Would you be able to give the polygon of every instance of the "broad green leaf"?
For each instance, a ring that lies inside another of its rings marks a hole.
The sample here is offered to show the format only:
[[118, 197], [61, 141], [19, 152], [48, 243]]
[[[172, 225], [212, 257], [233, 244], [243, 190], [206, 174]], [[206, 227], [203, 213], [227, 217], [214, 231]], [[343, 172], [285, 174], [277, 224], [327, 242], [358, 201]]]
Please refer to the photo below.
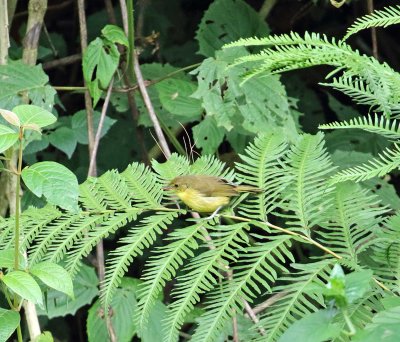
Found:
[[[14, 267], [14, 249], [7, 249], [5, 250], [0, 250], [0, 268], [6, 268], [13, 269]], [[22, 254], [20, 252], [19, 259], [19, 268], [24, 269], [26, 266], [25, 260]]]
[[196, 142], [196, 146], [202, 149], [203, 154], [211, 154], [215, 152], [222, 141], [224, 136], [224, 131], [222, 128], [218, 128], [216, 124], [215, 120], [212, 116], [208, 116], [192, 129], [193, 133], [194, 141]]
[[10, 337], [15, 330], [18, 326], [20, 322], [20, 316], [18, 312], [11, 310], [6, 310], [2, 308], [0, 308], [0, 342], [4, 342], [8, 341]]
[[400, 297], [393, 295], [389, 295], [385, 297], [381, 300], [381, 302], [385, 309], [391, 309], [391, 308], [399, 306], [400, 308]]
[[36, 337], [33, 341], [34, 342], [53, 342], [54, 340], [52, 335], [51, 332], [47, 331], [44, 331], [43, 333]]
[[54, 263], [45, 261], [34, 265], [30, 270], [30, 273], [40, 279], [44, 283], [50, 287], [56, 290], [64, 293], [73, 298], [73, 285], [72, 280], [68, 272], [62, 267]]
[[48, 136], [49, 142], [58, 149], [62, 151], [70, 158], [75, 150], [77, 145], [77, 138], [75, 132], [71, 129], [67, 127], [60, 127]]
[[52, 204], [57, 205], [64, 209], [75, 211], [78, 209], [78, 202], [79, 188], [76, 176], [68, 169], [59, 163], [47, 161], [48, 162], [38, 162], [29, 167], [25, 168], [22, 172], [22, 178], [26, 186], [38, 197], [45, 196], [48, 202]]
[[116, 43], [129, 47], [129, 43], [127, 38], [124, 32], [120, 27], [113, 25], [106, 25], [101, 31], [104, 37], [108, 39], [111, 43]]
[[367, 325], [364, 330], [357, 333], [351, 341], [358, 342], [374, 342], [378, 341], [391, 342], [395, 342], [399, 341], [400, 331], [400, 305], [381, 312], [379, 312], [372, 318], [372, 322]]
[[23, 103], [23, 94], [26, 94], [31, 103], [50, 110], [53, 105], [56, 92], [48, 83], [49, 79], [42, 69], [41, 65], [31, 66], [26, 64], [21, 61], [10, 61], [5, 65], [0, 65], [0, 108], [11, 110], [16, 106]]
[[25, 272], [21, 271], [13, 271], [6, 274], [2, 279], [2, 280], [6, 286], [21, 297], [27, 300], [39, 305], [43, 305], [42, 296], [41, 290], [38, 284], [31, 275]]
[[[72, 118], [71, 123], [72, 129], [79, 144], [88, 144], [87, 126], [86, 111], [82, 110], [75, 113]], [[104, 121], [101, 136], [102, 138], [106, 134], [111, 127], [116, 121], [116, 120], [106, 117]], [[101, 113], [94, 111], [93, 113], [94, 129], [96, 132], [98, 127], [100, 119]]]
[[234, 41], [240, 38], [252, 37], [257, 36], [262, 37], [268, 35], [269, 29], [265, 22], [252, 7], [242, 0], [219, 0], [213, 2], [208, 9], [202, 19], [195, 37], [199, 43], [199, 53], [205, 56], [214, 56], [215, 51], [220, 49], [225, 44]]
[[18, 116], [23, 126], [27, 125], [34, 124], [42, 128], [50, 125], [57, 121], [57, 118], [53, 114], [46, 110], [40, 107], [33, 105], [20, 105], [13, 108], [13, 110]]
[[290, 342], [297, 341], [318, 342], [322, 342], [327, 340], [331, 340], [340, 334], [341, 331], [339, 325], [332, 323], [332, 313], [328, 310], [320, 310], [320, 311], [310, 314], [297, 321], [287, 329], [283, 335], [279, 338], [278, 342]]
[[74, 291], [75, 299], [73, 300], [66, 295], [50, 288], [46, 293], [45, 311], [37, 306], [38, 314], [41, 315], [46, 316], [50, 319], [52, 318], [65, 316], [69, 314], [74, 315], [79, 308], [91, 303], [94, 298], [98, 295], [98, 279], [95, 271], [93, 267], [82, 265], [74, 279], [73, 283], [74, 285]]
[[0, 124], [0, 153], [4, 152], [6, 150], [15, 144], [18, 140], [19, 134], [17, 133], [11, 128]]
[[168, 79], [156, 84], [156, 88], [159, 93], [160, 100], [162, 105], [170, 112], [177, 115], [187, 116], [195, 120], [199, 118], [202, 112], [201, 100], [190, 97], [196, 89], [196, 85], [193, 83], [188, 81], [177, 79]]
[[12, 125], [19, 127], [20, 127], [20, 121], [17, 115], [13, 112], [8, 110], [2, 109], [0, 109], [0, 114], [4, 119], [5, 120]]
[[[123, 278], [121, 284], [117, 289], [111, 303], [113, 314], [111, 318], [111, 321], [117, 337], [117, 340], [122, 342], [124, 341], [129, 342], [136, 333], [138, 328], [133, 323], [133, 316], [137, 308], [136, 294], [138, 285], [137, 286], [138, 280], [130, 278]], [[109, 339], [104, 317], [98, 314], [102, 309], [100, 301], [98, 299], [89, 310], [89, 313], [87, 321], [87, 332], [89, 341], [105, 341]]]
[[82, 65], [84, 77], [94, 102], [94, 106], [96, 105], [101, 95], [101, 88], [107, 88], [118, 66], [120, 55], [117, 48], [114, 44], [106, 44], [99, 38], [97, 38], [90, 43], [84, 54]]
[[356, 271], [346, 275], [346, 280], [345, 291], [347, 300], [349, 304], [354, 303], [358, 299], [363, 297], [367, 291], [371, 289], [371, 283], [373, 274], [372, 270], [364, 270], [362, 271]]

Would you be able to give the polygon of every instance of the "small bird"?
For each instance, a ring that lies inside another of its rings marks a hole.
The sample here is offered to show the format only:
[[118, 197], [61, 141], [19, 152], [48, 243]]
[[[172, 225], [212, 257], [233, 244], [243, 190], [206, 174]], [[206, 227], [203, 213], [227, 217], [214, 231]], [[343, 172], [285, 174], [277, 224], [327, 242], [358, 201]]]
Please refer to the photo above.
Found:
[[237, 196], [241, 193], [249, 192], [250, 193], [260, 193], [262, 190], [256, 187], [248, 185], [237, 185], [230, 183], [223, 179], [218, 177], [206, 175], [183, 175], [175, 178], [170, 182], [168, 186], [163, 189], [167, 190], [171, 190], [189, 207], [197, 212], [206, 213], [213, 213], [209, 218], [214, 217], [223, 206], [229, 204], [231, 197]]

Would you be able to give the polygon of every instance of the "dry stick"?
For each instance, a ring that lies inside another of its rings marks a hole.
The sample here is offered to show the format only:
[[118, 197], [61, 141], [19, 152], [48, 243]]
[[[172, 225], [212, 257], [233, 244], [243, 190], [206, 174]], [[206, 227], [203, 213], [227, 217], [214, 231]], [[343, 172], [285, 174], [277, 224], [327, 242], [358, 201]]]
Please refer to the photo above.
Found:
[[82, 55], [79, 53], [77, 54], [76, 54], [65, 57], [47, 62], [46, 61], [43, 65], [43, 69], [46, 70], [52, 69], [57, 67], [72, 64], [82, 59]]
[[[23, 43], [23, 60], [25, 64], [34, 65], [36, 64], [39, 39], [42, 25], [47, 8], [47, 0], [30, 0], [28, 6], [28, 18], [26, 32]], [[41, 334], [40, 326], [35, 306], [33, 302], [29, 301], [23, 301], [23, 304], [30, 337], [31, 340], [35, 340], [35, 338]], [[15, 203], [16, 189], [16, 181], [15, 177], [11, 177], [14, 179], [10, 179], [9, 186], [10, 195], [9, 199], [10, 203]], [[16, 164], [16, 153], [13, 153], [11, 164], [11, 168]], [[10, 205], [10, 214], [15, 214], [16, 208], [12, 205]]]
[[116, 20], [114, 11], [112, 1], [110, 0], [104, 0], [107, 14], [109, 22], [114, 25], [116, 24]]
[[[378, 51], [377, 34], [376, 27], [371, 27], [371, 33], [372, 49], [373, 55], [377, 60], [378, 58]], [[371, 14], [374, 10], [374, 5], [373, 0], [369, 0], [367, 1], [368, 13]]]
[[102, 130], [104, 123], [106, 115], [106, 114], [110, 100], [112, 87], [113, 86], [114, 78], [113, 78], [110, 83], [107, 92], [105, 100], [103, 104], [103, 105], [99, 122], [96, 134], [93, 148], [90, 160], [88, 175], [91, 175], [93, 171], [94, 166], [96, 162], [96, 158]]
[[139, 64], [138, 57], [135, 51], [132, 51], [131, 54], [132, 54], [134, 70], [141, 94], [146, 107], [155, 130], [156, 135], [165, 155], [167, 159], [171, 156], [171, 152], [168, 145], [158, 119], [151, 101], [149, 96], [147, 90], [140, 68]]
[[122, 18], [122, 20], [124, 31], [127, 37], [128, 35], [128, 13], [126, 4], [126, 0], [120, 0], [120, 6]]
[[268, 298], [267, 300], [260, 304], [256, 306], [253, 310], [255, 314], [257, 314], [263, 311], [267, 308], [275, 303], [287, 295], [287, 292], [285, 291], [278, 293]]
[[7, 4], [7, 0], [0, 0], [0, 65], [5, 65], [7, 61], [8, 53], [8, 49], [10, 45], [9, 38], [9, 28], [8, 17]]
[[[93, 112], [91, 97], [87, 89], [85, 92], [85, 106], [87, 114], [89, 153], [90, 158], [92, 158], [93, 150], [95, 142], [94, 135]], [[84, 0], [78, 0], [78, 11], [80, 31], [80, 37], [82, 54], [84, 53], [87, 47], [87, 31]], [[96, 246], [96, 250], [97, 268], [100, 281], [100, 284], [103, 284], [105, 273], [104, 250], [103, 244], [103, 240], [100, 240]], [[105, 319], [108, 333], [110, 338], [112, 342], [116, 342], [117, 340], [116, 336], [111, 320], [110, 316], [107, 314]], [[94, 163], [89, 171], [88, 176], [96, 176], [97, 172], [97, 168], [96, 163]], [[86, 86], [86, 80], [84, 85]]]

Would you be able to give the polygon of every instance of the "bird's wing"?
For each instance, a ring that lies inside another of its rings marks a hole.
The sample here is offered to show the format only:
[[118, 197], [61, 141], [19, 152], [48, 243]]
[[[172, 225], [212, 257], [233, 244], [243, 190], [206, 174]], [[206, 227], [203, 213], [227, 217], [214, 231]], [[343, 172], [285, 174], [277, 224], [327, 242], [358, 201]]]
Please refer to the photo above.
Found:
[[203, 194], [208, 197], [213, 197], [226, 196], [230, 197], [238, 194], [234, 186], [230, 185], [224, 180], [220, 178], [211, 176], [203, 176], [203, 181], [200, 189], [195, 189]]

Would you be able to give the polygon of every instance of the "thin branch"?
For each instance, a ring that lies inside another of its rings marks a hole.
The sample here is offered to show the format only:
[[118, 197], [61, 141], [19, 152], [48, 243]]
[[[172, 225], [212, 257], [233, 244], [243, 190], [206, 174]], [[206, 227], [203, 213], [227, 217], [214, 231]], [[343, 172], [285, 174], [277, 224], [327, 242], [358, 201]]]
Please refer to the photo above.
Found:
[[134, 70], [139, 87], [142, 96], [149, 115], [154, 127], [158, 140], [163, 151], [167, 158], [171, 157], [171, 152], [168, 145], [156, 114], [147, 91], [143, 77], [140, 68], [139, 64], [138, 57], [135, 51], [132, 51], [133, 63]]
[[81, 60], [82, 59], [82, 55], [80, 53], [76, 54], [65, 57], [51, 61], [43, 63], [43, 69], [46, 70], [47, 70], [75, 63], [76, 62]]
[[125, 34], [128, 36], [128, 13], [127, 9], [126, 2], [125, 0], [120, 0], [120, 5], [122, 17], [122, 21]]
[[10, 45], [9, 38], [9, 30], [8, 15], [7, 0], [0, 0], [0, 65], [5, 65], [7, 61], [8, 53], [8, 49]]
[[267, 18], [270, 12], [275, 5], [277, 1], [278, 0], [265, 0], [260, 9], [258, 15], [259, 13], [260, 19], [261, 17], [264, 21]]
[[256, 314], [258, 314], [266, 309], [287, 295], [287, 292], [283, 291], [281, 292], [276, 294], [270, 297], [265, 301], [253, 308], [253, 312]]
[[[371, 36], [372, 48], [373, 55], [377, 60], [379, 57], [378, 49], [377, 32], [376, 27], [372, 27], [370, 28], [371, 32]], [[373, 0], [367, 0], [368, 13], [371, 14], [374, 10], [374, 4]]]
[[114, 10], [113, 5], [111, 0], [104, 0], [105, 4], [106, 12], [107, 12], [108, 20], [111, 24], [115, 25], [116, 23], [116, 19]]
[[103, 105], [100, 118], [95, 137], [93, 148], [91, 155], [88, 173], [89, 177], [93, 172], [93, 168], [95, 167], [96, 162], [96, 158], [102, 131], [107, 111], [110, 100], [112, 87], [114, 82], [114, 78], [113, 78], [110, 83], [107, 92]]

